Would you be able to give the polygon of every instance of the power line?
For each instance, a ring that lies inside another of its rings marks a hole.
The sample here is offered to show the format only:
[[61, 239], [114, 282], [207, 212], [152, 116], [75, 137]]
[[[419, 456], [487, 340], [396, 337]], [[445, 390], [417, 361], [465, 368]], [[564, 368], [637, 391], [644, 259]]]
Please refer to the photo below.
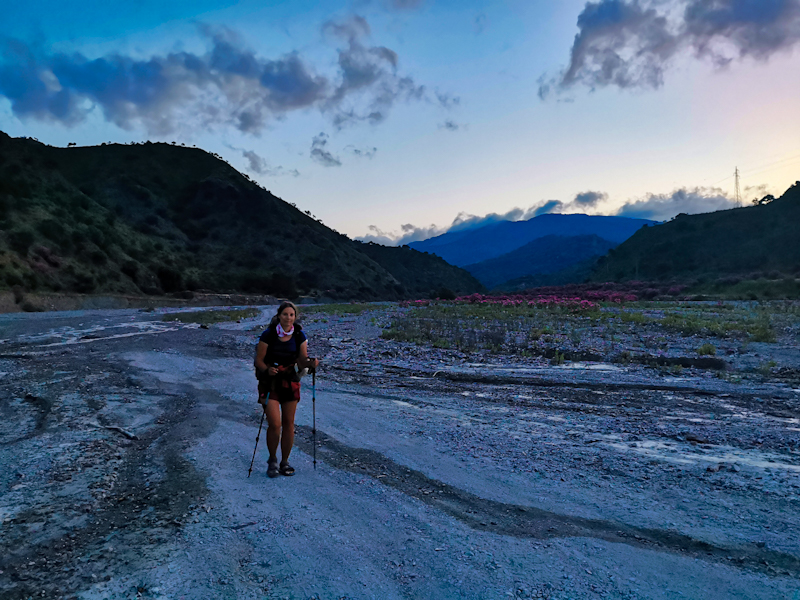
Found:
[[738, 208], [742, 206], [741, 197], [739, 177], [739, 171], [737, 166], [734, 173], [735, 181], [734, 201], [734, 205]]
[[[795, 162], [800, 160], [800, 154], [789, 156], [781, 159], [754, 167], [751, 169], [745, 169], [743, 172], [747, 177], [777, 168], [787, 167]], [[729, 175], [708, 185], [711, 187], [715, 186], [728, 180], [735, 177], [735, 173], [734, 175]]]

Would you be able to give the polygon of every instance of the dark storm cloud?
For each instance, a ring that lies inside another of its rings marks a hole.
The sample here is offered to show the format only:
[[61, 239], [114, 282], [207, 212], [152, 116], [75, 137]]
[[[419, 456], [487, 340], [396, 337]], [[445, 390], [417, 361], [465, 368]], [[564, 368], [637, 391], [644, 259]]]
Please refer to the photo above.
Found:
[[313, 138], [310, 153], [311, 158], [322, 165], [328, 167], [337, 167], [342, 166], [342, 164], [338, 157], [336, 157], [326, 148], [328, 143], [328, 135], [322, 132]]
[[424, 96], [424, 89], [408, 77], [397, 74], [398, 55], [387, 47], [365, 45], [364, 40], [370, 33], [369, 24], [361, 17], [352, 17], [344, 21], [325, 24], [325, 32], [346, 45], [338, 51], [338, 71], [333, 77], [320, 74], [295, 51], [274, 59], [259, 56], [245, 46], [235, 33], [229, 30], [199, 26], [209, 45], [207, 53], [175, 52], [142, 59], [115, 53], [92, 59], [80, 53], [50, 53], [17, 40], [0, 38], [0, 94], [8, 99], [15, 116], [73, 125], [82, 122], [92, 110], [99, 110], [107, 120], [124, 129], [142, 128], [151, 133], [162, 135], [177, 130], [190, 131], [197, 128], [233, 127], [245, 133], [260, 134], [269, 121], [297, 110], [315, 108], [330, 116], [339, 127], [351, 122], [381, 123], [395, 103], [401, 100], [418, 100]]
[[692, 214], [705, 213], [734, 208], [734, 202], [720, 190], [716, 189], [693, 188], [695, 189], [679, 189], [670, 194], [648, 194], [645, 198], [628, 202], [617, 211], [616, 216], [651, 219], [661, 221], [667, 220], [681, 213]]
[[544, 76], [540, 79], [539, 96], [544, 98], [554, 91], [561, 91], [578, 83], [594, 88], [609, 86], [624, 88], [658, 88], [663, 84], [664, 72], [678, 53], [688, 51], [701, 58], [709, 58], [718, 66], [725, 66], [737, 59], [748, 57], [765, 60], [777, 52], [790, 49], [800, 41], [800, 0], [601, 0], [597, 2], [587, 2], [577, 21], [579, 31], [574, 40], [567, 69], [557, 77]]

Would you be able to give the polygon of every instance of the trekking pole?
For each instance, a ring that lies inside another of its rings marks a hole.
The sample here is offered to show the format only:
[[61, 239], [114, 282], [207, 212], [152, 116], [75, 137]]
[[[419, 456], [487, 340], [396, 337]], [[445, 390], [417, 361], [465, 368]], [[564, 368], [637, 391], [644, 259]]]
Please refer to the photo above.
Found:
[[316, 370], [312, 371], [312, 430], [313, 458], [313, 462], [314, 470], [316, 470], [316, 435], [315, 412], [315, 380]]
[[260, 435], [262, 428], [265, 415], [265, 412], [262, 412], [261, 420], [260, 422], [259, 429], [256, 440], [256, 444], [254, 450], [253, 456], [250, 467], [248, 473], [248, 479], [252, 471], [253, 466], [257, 448], [260, 437]]

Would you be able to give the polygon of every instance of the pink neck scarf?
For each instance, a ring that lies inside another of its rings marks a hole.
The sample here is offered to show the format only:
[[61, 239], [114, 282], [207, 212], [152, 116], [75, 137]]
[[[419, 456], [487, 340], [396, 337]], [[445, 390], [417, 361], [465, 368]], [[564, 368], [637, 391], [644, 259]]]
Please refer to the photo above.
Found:
[[293, 324], [289, 331], [284, 331], [284, 330], [279, 322], [277, 325], [277, 334], [280, 338], [288, 336], [293, 334], [294, 330], [294, 326]]

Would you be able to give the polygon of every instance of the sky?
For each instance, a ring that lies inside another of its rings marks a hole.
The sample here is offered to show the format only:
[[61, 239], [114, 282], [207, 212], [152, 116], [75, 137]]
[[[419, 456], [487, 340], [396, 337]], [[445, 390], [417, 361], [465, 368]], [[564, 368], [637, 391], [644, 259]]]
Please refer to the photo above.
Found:
[[502, 219], [520, 220], [549, 212], [615, 215], [667, 220], [679, 213], [709, 212], [734, 206], [735, 168], [739, 170], [742, 202], [782, 192], [800, 178], [800, 0], [504, 0], [357, 0], [329, 1], [277, 0], [107, 1], [35, 0], [0, 4], [0, 131], [57, 146], [162, 141], [191, 144], [216, 153], [276, 195], [353, 238], [397, 245]]

